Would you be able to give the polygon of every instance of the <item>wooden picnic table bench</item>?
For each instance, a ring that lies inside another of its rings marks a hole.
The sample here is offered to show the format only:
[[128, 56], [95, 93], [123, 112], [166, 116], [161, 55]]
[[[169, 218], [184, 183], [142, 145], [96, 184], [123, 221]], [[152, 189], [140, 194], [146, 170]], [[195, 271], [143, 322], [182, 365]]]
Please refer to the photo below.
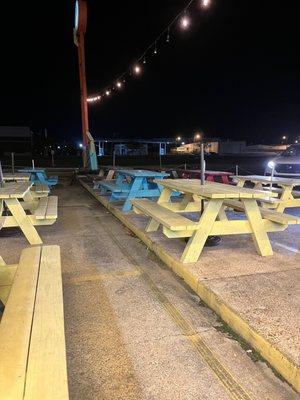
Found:
[[[156, 204], [148, 199], [137, 199], [132, 201], [134, 211], [151, 217], [145, 231], [154, 233], [162, 225], [164, 235], [170, 238], [190, 238], [180, 260], [185, 263], [197, 261], [202, 251], [208, 236], [216, 236], [242, 234], [251, 234], [258, 252], [261, 256], [268, 256], [273, 254], [271, 245], [267, 233], [285, 230], [289, 224], [300, 224], [300, 218], [288, 216], [275, 211], [265, 210], [258, 206], [258, 201], [266, 196], [266, 192], [262, 190], [256, 190], [231, 186], [218, 183], [207, 182], [202, 186], [198, 180], [168, 179], [156, 182], [164, 188]], [[225, 212], [229, 204], [241, 205], [247, 219], [236, 220], [230, 220]], [[171, 195], [174, 190], [180, 192], [184, 195], [181, 201], [171, 202]], [[179, 213], [197, 212], [196, 219], [192, 219]], [[278, 193], [269, 193], [269, 197], [277, 197]], [[201, 213], [202, 203], [204, 207]]]
[[130, 210], [132, 206], [131, 200], [135, 198], [141, 198], [158, 197], [160, 194], [162, 189], [158, 184], [153, 181], [156, 179], [162, 179], [169, 174], [155, 171], [139, 170], [131, 170], [122, 169], [115, 171], [119, 174], [116, 180], [102, 181], [98, 183], [100, 190], [100, 195], [110, 195], [109, 202], [113, 202], [121, 200], [125, 200], [122, 209], [125, 212]]
[[[214, 182], [218, 181], [221, 183], [226, 184], [230, 184], [230, 180], [229, 179], [233, 174], [234, 173], [223, 171], [216, 171], [206, 170], [205, 173], [205, 180], [208, 181]], [[178, 171], [183, 179], [200, 179], [201, 177], [201, 170], [199, 169], [179, 169]]]
[[[43, 243], [34, 226], [37, 225], [51, 225], [57, 220], [57, 208], [58, 200], [57, 196], [43, 197], [40, 198], [30, 190], [33, 186], [33, 182], [28, 182], [24, 183], [7, 183], [4, 187], [0, 188], [0, 228], [19, 227], [31, 245]], [[30, 214], [26, 213], [27, 210]]]
[[38, 246], [23, 250], [18, 265], [7, 266], [0, 256], [0, 298], [5, 307], [0, 324], [0, 399], [5, 400], [69, 400], [68, 391], [66, 357], [61, 269], [60, 252], [59, 246]]
[[[264, 199], [260, 199], [263, 206], [269, 208], [273, 208], [279, 212], [283, 212], [285, 208], [296, 207], [300, 207], [300, 199], [294, 196], [298, 194], [293, 192], [294, 188], [300, 185], [300, 179], [288, 178], [277, 177], [265, 176], [254, 175], [242, 176], [237, 175], [232, 178], [237, 182], [237, 187], [244, 187], [247, 182], [252, 182], [254, 185], [254, 189], [267, 190], [271, 190], [278, 193], [280, 195], [279, 198], [274, 201], [274, 199], [270, 198], [266, 195]], [[274, 188], [273, 185], [278, 185], [281, 189]]]

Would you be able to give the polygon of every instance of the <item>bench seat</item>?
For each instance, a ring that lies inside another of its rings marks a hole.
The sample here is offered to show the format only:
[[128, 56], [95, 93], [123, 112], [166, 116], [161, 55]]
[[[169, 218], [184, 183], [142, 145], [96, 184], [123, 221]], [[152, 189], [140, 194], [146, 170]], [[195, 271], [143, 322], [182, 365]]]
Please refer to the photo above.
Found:
[[[259, 207], [262, 217], [271, 221], [274, 222], [284, 225], [289, 225], [300, 224], [300, 217], [295, 216], [290, 214], [281, 213], [273, 210], [265, 209], [261, 207]], [[245, 210], [243, 205], [242, 202], [235, 200], [225, 200], [224, 205], [225, 205], [238, 211], [240, 211], [244, 212]]]
[[141, 212], [150, 217], [167, 228], [173, 231], [190, 230], [196, 230], [198, 226], [198, 223], [191, 220], [164, 207], [158, 204], [147, 199], [140, 199], [136, 200], [132, 200], [132, 203], [134, 211]]
[[56, 196], [50, 196], [48, 197], [44, 197], [40, 199], [37, 207], [34, 211], [34, 216], [35, 216], [37, 220], [53, 219], [57, 219], [57, 215], [58, 197]]
[[[19, 263], [16, 268], [10, 288], [8, 297], [0, 324], [0, 399], [27, 400], [69, 400], [68, 392], [66, 358], [61, 270], [60, 253], [59, 246], [38, 246], [23, 250]], [[14, 267], [1, 265], [1, 269], [10, 269]]]

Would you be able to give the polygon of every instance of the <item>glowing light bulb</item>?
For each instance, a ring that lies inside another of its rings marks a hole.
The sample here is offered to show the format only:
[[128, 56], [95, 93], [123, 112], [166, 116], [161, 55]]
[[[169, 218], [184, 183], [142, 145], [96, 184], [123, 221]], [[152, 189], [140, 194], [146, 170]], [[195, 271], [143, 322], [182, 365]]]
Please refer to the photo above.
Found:
[[134, 72], [137, 76], [138, 75], [141, 73], [141, 67], [139, 65], [135, 65], [134, 68]]
[[122, 84], [119, 80], [116, 84], [117, 88], [119, 88], [119, 90], [122, 86]]
[[201, 0], [201, 6], [204, 8], [208, 8], [210, 6], [211, 0]]
[[190, 25], [190, 19], [185, 15], [186, 16], [182, 17], [181, 22], [181, 26], [183, 29], [187, 29]]
[[105, 93], [108, 97], [110, 95], [110, 91], [108, 90], [107, 89]]

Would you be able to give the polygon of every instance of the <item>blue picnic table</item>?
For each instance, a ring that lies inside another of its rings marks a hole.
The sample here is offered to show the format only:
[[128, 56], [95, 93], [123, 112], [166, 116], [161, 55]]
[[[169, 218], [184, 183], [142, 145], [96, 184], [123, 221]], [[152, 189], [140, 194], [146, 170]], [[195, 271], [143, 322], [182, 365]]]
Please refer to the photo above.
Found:
[[38, 183], [49, 186], [50, 188], [58, 183], [58, 177], [56, 176], [47, 177], [46, 173], [44, 169], [36, 168], [30, 168], [26, 169], [27, 168], [19, 170], [17, 172], [30, 173], [30, 181], [34, 182], [35, 184]]
[[126, 212], [132, 208], [131, 200], [137, 198], [142, 198], [159, 197], [163, 188], [153, 181], [156, 179], [162, 179], [170, 175], [162, 172], [143, 170], [127, 170], [121, 169], [116, 171], [118, 174], [117, 179], [108, 181], [101, 181], [97, 183], [100, 190], [100, 195], [105, 195], [110, 192], [109, 202], [113, 202], [121, 200], [125, 200], [122, 210]]

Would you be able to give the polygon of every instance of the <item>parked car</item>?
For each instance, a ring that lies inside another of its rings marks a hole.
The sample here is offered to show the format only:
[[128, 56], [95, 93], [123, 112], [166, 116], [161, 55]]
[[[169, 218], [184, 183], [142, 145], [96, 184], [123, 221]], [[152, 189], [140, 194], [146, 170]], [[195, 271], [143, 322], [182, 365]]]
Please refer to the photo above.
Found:
[[267, 175], [272, 175], [272, 170], [274, 167], [274, 176], [285, 177], [289, 177], [300, 178], [300, 144], [295, 144], [290, 146], [283, 152], [278, 155], [272, 160], [268, 162], [267, 167], [265, 173]]

